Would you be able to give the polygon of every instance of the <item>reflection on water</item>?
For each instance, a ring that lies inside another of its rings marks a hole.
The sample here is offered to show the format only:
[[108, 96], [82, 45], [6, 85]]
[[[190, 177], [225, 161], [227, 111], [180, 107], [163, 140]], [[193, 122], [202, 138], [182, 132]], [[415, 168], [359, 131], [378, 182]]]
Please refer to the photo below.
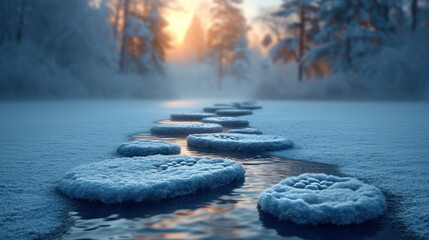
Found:
[[76, 222], [69, 233], [63, 239], [226, 239], [281, 239], [285, 238], [296, 239], [398, 239], [399, 234], [393, 229], [390, 222], [385, 218], [355, 226], [344, 227], [326, 226], [300, 226], [290, 223], [280, 221], [257, 210], [257, 199], [260, 192], [288, 176], [293, 176], [308, 172], [333, 174], [340, 175], [335, 167], [329, 165], [283, 159], [262, 154], [254, 154], [218, 152], [202, 152], [186, 147], [186, 138], [159, 137], [141, 134], [130, 137], [134, 139], [157, 139], [177, 143], [182, 147], [182, 154], [198, 156], [224, 157], [242, 162], [246, 170], [246, 178], [244, 182], [235, 183], [217, 190], [200, 192], [193, 195], [151, 203], [130, 203], [118, 205], [106, 205], [98, 202], [74, 201], [73, 212], [69, 214]]

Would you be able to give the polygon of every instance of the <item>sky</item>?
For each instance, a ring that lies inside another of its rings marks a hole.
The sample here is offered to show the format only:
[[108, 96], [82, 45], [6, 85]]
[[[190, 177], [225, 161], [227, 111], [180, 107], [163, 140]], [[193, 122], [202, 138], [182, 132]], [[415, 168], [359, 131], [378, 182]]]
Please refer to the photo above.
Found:
[[[198, 12], [198, 14], [202, 19], [203, 23], [207, 23], [209, 20], [207, 18], [210, 0], [179, 0], [177, 1], [183, 9], [182, 11], [172, 11], [168, 13], [167, 18], [169, 25], [169, 30], [176, 39], [174, 43], [176, 44], [180, 43], [183, 39], [189, 26], [191, 20], [195, 13]], [[245, 14], [249, 21], [258, 14], [258, 9], [266, 7], [279, 6], [282, 1], [280, 0], [244, 0], [243, 7]]]

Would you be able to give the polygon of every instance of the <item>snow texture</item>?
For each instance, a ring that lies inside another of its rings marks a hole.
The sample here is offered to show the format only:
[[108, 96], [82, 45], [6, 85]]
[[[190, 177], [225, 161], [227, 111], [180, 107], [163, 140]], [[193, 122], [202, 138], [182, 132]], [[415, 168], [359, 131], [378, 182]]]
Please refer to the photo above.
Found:
[[339, 225], [358, 224], [370, 219], [374, 219], [382, 215], [386, 211], [387, 207], [386, 201], [382, 192], [377, 188], [371, 185], [366, 184], [354, 178], [333, 176], [322, 174], [304, 174], [299, 176], [287, 178], [279, 183], [261, 193], [259, 197], [258, 204], [261, 210], [283, 220], [291, 221], [298, 224], [332, 224]]
[[171, 198], [191, 194], [204, 189], [214, 189], [228, 184], [235, 181], [244, 179], [245, 171], [241, 163], [230, 160], [216, 158], [194, 157], [177, 155], [175, 156], [167, 156], [158, 155], [147, 157], [122, 158], [107, 160], [100, 162], [83, 165], [73, 169], [67, 173], [59, 182], [59, 189], [64, 193], [74, 198], [83, 199], [94, 201], [101, 201], [105, 203], [119, 203], [131, 201], [141, 202], [144, 201], [154, 201], [167, 198]]
[[429, 106], [427, 102], [322, 102], [310, 101], [304, 102], [274, 101], [272, 102], [263, 102], [264, 109], [262, 114], [255, 114], [247, 117], [254, 127], [258, 128], [266, 134], [284, 135], [294, 140], [296, 147], [287, 151], [279, 151], [271, 154], [289, 159], [298, 159], [336, 165], [346, 175], [362, 179], [395, 196], [393, 200], [400, 199], [400, 204], [394, 204], [396, 207], [392, 217], [398, 222], [398, 227], [411, 234], [410, 238], [429, 239], [429, 229], [427, 224], [429, 220], [429, 184], [429, 176], [427, 172], [429, 149], [428, 132]]
[[241, 151], [258, 152], [271, 151], [282, 150], [290, 148], [294, 145], [292, 142], [283, 137], [276, 136], [262, 135], [238, 134], [196, 134], [188, 136], [187, 140], [188, 146], [197, 148], [210, 149], [220, 150], [225, 151]]
[[216, 106], [212, 107], [206, 107], [202, 110], [205, 112], [210, 113], [214, 113], [219, 110], [233, 109], [236, 107], [228, 106]]
[[179, 123], [177, 124], [160, 124], [156, 125], [151, 128], [151, 134], [168, 135], [193, 134], [196, 133], [218, 133], [223, 131], [223, 127], [222, 126], [218, 124], [208, 123]]
[[263, 134], [260, 130], [252, 128], [246, 128], [242, 129], [231, 129], [227, 132], [233, 134], [235, 133], [236, 134], [250, 134], [261, 135]]
[[201, 120], [204, 123], [210, 123], [219, 124], [225, 127], [232, 128], [242, 128], [247, 127], [249, 126], [249, 122], [247, 120], [243, 120], [235, 117], [211, 117], [209, 118], [205, 118]]
[[215, 112], [217, 115], [222, 116], [232, 116], [232, 117], [236, 116], [240, 116], [249, 115], [253, 114], [253, 112], [249, 110], [239, 109], [225, 109], [223, 110], [219, 110]]
[[156, 155], [160, 154], [163, 155], [170, 155], [179, 154], [181, 150], [180, 146], [176, 144], [157, 140], [139, 140], [137, 141], [132, 141], [121, 144], [117, 149], [117, 153], [122, 156], [127, 157], [143, 156]]
[[218, 115], [211, 113], [205, 113], [194, 112], [190, 113], [181, 113], [171, 114], [171, 120], [182, 121], [200, 121], [204, 118], [212, 117], [216, 117]]

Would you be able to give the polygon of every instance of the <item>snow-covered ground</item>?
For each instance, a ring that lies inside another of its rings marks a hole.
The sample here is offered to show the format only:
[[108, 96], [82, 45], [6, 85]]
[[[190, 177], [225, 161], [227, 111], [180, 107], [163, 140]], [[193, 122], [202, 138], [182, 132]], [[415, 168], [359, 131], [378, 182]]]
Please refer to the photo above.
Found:
[[116, 148], [127, 139], [129, 135], [141, 132], [149, 132], [150, 128], [155, 120], [167, 119], [181, 102], [163, 103], [155, 101], [116, 101], [114, 102], [69, 102], [47, 103], [0, 103], [0, 110], [0, 239], [31, 239], [54, 231], [59, 234], [63, 232], [64, 221], [68, 221], [67, 214], [67, 199], [61, 197], [56, 187], [58, 182], [66, 171], [83, 164], [102, 160], [114, 157]]
[[373, 184], [392, 195], [400, 201], [399, 207], [398, 220], [406, 224], [407, 228], [418, 236], [427, 239], [429, 238], [429, 170], [429, 103], [424, 102], [301, 102], [285, 101], [287, 102], [261, 102], [264, 108], [260, 113], [246, 117], [251, 123], [251, 127], [255, 127], [267, 134], [272, 134], [284, 136], [292, 140], [295, 144], [293, 149], [275, 153], [276, 155], [294, 159], [301, 159], [338, 165], [344, 174], [358, 178]]
[[[210, 103], [139, 101], [112, 101], [110, 102], [0, 103], [0, 208], [0, 239], [30, 239], [54, 231], [59, 235], [63, 232], [64, 221], [70, 221], [67, 217], [69, 199], [60, 194], [56, 187], [64, 173], [77, 166], [114, 157], [116, 148], [131, 134], [149, 131], [154, 121], [168, 118], [171, 113], [179, 111], [200, 111]], [[250, 121], [250, 125], [261, 130], [264, 134], [285, 136], [296, 144], [293, 149], [274, 153], [288, 158], [336, 164], [345, 174], [375, 185], [400, 202], [399, 206], [398, 219], [406, 224], [407, 228], [422, 238], [429, 238], [428, 224], [429, 220], [429, 176], [426, 172], [429, 166], [429, 104], [410, 102], [288, 102], [259, 102], [264, 108], [253, 115], [241, 117]]]

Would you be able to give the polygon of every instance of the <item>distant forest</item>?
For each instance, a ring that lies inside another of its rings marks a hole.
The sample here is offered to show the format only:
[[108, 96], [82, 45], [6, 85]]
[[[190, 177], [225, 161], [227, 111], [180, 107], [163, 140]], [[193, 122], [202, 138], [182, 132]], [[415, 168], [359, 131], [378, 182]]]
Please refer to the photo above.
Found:
[[[244, 89], [252, 96], [264, 98], [350, 98], [411, 99], [426, 99], [429, 92], [429, 3], [422, 0], [281, 0], [278, 5], [268, 9], [261, 9], [258, 16], [253, 19], [246, 19], [243, 9], [243, 0], [210, 0], [210, 18], [206, 28], [202, 27], [198, 13], [194, 16], [189, 28], [182, 54], [188, 56], [186, 65], [168, 62], [168, 54], [172, 47], [172, 37], [167, 28], [166, 14], [170, 11], [181, 11], [181, 0], [78, 0], [72, 1], [50, 0], [0, 0], [0, 99], [93, 98], [166, 98], [180, 95], [176, 87], [185, 81], [196, 86], [207, 85], [206, 90], [222, 92], [226, 89]], [[257, 29], [263, 29], [257, 46], [250, 47], [249, 33]]]

